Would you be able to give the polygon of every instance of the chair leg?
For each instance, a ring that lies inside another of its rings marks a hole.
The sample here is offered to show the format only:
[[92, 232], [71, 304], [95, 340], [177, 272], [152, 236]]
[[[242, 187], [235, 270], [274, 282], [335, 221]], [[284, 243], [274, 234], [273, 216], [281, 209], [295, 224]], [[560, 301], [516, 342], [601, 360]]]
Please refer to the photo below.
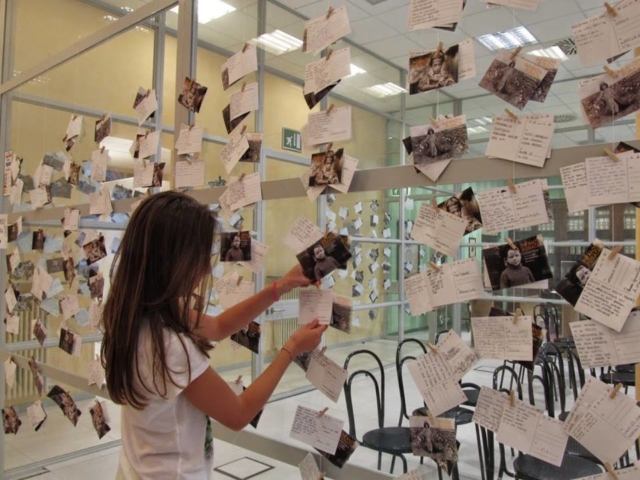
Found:
[[438, 478], [439, 480], [443, 480], [442, 474], [442, 470], [438, 465]]
[[390, 471], [390, 474], [393, 474], [393, 471], [395, 466], [396, 456], [394, 455], [393, 454], [392, 459]]
[[402, 461], [403, 465], [403, 474], [406, 474], [408, 471], [408, 464], [406, 458], [403, 454], [400, 454], [400, 457]]
[[382, 452], [378, 452], [378, 458], [377, 469], [380, 470], [381, 470], [381, 464]]
[[481, 474], [481, 480], [486, 480], [485, 477], [485, 470], [483, 456], [481, 445], [480, 435], [478, 426], [476, 424], [476, 433], [477, 443], [479, 458]]

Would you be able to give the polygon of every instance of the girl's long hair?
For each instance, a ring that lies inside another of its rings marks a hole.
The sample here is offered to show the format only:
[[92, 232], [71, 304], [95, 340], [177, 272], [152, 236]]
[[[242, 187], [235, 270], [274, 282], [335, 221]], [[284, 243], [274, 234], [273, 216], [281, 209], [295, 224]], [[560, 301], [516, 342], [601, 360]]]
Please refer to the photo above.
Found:
[[[107, 386], [112, 400], [118, 404], [127, 404], [141, 410], [147, 403], [147, 393], [157, 393], [165, 398], [167, 394], [167, 380], [176, 385], [172, 377], [173, 371], [166, 366], [165, 329], [189, 337], [204, 355], [211, 348], [207, 340], [196, 333], [207, 301], [191, 302], [195, 291], [204, 296], [210, 287], [212, 250], [217, 222], [214, 213], [194, 199], [184, 194], [172, 191], [155, 194], [143, 201], [131, 216], [111, 268], [111, 288], [105, 304], [102, 321], [104, 335], [101, 350], [102, 363], [106, 373]], [[151, 342], [153, 387], [146, 385], [141, 377], [138, 365], [138, 346], [143, 328], [148, 328]], [[133, 385], [136, 378], [146, 391], [140, 391]], [[187, 355], [187, 349], [182, 339], [178, 336]], [[196, 309], [198, 315], [191, 315], [192, 308]]]

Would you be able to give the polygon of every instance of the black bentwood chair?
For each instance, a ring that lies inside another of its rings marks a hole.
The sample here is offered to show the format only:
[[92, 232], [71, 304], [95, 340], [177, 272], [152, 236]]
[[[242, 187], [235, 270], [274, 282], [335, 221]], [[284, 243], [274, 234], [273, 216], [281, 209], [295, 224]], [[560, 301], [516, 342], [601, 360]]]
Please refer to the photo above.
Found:
[[380, 358], [373, 351], [363, 349], [351, 353], [346, 359], [343, 368], [347, 371], [350, 361], [357, 356], [369, 356], [376, 362], [379, 369], [380, 383], [373, 373], [367, 370], [357, 370], [348, 377], [344, 387], [349, 423], [349, 434], [357, 439], [352, 390], [353, 381], [358, 377], [363, 376], [370, 379], [375, 389], [378, 427], [365, 433], [359, 443], [363, 446], [378, 452], [378, 470], [381, 470], [382, 453], [392, 455], [394, 460], [392, 464], [390, 473], [393, 473], [395, 458], [399, 457], [403, 464], [403, 472], [408, 473], [407, 461], [404, 454], [413, 453], [409, 427], [385, 427], [385, 372]]

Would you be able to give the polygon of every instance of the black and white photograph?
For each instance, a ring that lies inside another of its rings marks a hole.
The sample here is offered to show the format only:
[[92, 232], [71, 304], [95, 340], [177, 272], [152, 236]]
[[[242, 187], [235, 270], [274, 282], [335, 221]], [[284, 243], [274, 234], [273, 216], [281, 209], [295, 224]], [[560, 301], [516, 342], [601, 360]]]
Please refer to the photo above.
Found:
[[9, 242], [13, 242], [17, 240], [20, 232], [19, 233], [19, 228], [20, 228], [19, 224], [16, 222], [17, 223], [10, 224], [7, 229], [7, 241]]
[[161, 163], [154, 163], [154, 169], [152, 179], [151, 187], [160, 187], [162, 186], [163, 178], [163, 172], [165, 165], [164, 161]]
[[72, 184], [73, 185], [78, 185], [81, 172], [81, 165], [72, 162], [69, 167], [69, 176], [68, 183]]
[[84, 245], [83, 248], [88, 266], [98, 261], [107, 256], [106, 248], [105, 243], [104, 236], [101, 235], [100, 237]]
[[54, 385], [46, 396], [50, 398], [60, 407], [63, 413], [71, 422], [75, 427], [81, 414], [70, 394], [57, 385]]
[[58, 257], [49, 259], [46, 260], [47, 272], [50, 274], [58, 273], [63, 271], [64, 265], [64, 259], [61, 257]]
[[93, 426], [97, 434], [99, 439], [103, 438], [111, 429], [106, 420], [102, 406], [102, 404], [100, 401], [96, 400], [93, 405], [90, 409], [90, 413], [92, 420]]
[[329, 92], [339, 84], [341, 80], [338, 80], [336, 83], [332, 84], [317, 92], [313, 92], [307, 93], [304, 97], [305, 101], [310, 109], [312, 109], [325, 97], [326, 97]]
[[231, 133], [236, 127], [242, 123], [242, 121], [252, 112], [248, 112], [241, 115], [232, 120], [231, 121], [230, 114], [230, 104], [226, 104], [228, 105], [222, 110], [223, 119], [227, 133]]
[[42, 346], [47, 336], [47, 331], [40, 319], [36, 319], [34, 322], [33, 328], [32, 332], [34, 337], [35, 337], [40, 344]]
[[88, 285], [89, 285], [90, 297], [93, 299], [102, 299], [103, 296], [104, 284], [105, 283], [103, 275], [91, 269], [89, 276]]
[[410, 84], [409, 91], [410, 95], [431, 91], [436, 89], [453, 85], [458, 82], [458, 74], [459, 46], [456, 44], [448, 48], [415, 54], [411, 54], [409, 61], [409, 74]]
[[202, 103], [207, 92], [208, 88], [198, 83], [193, 79], [186, 77], [183, 83], [182, 90], [178, 98], [179, 103], [189, 110], [199, 113]]
[[320, 450], [315, 449], [321, 454], [331, 462], [331, 463], [339, 468], [342, 468], [359, 445], [355, 438], [351, 436], [343, 430], [341, 433], [337, 448], [335, 454], [329, 454]]
[[44, 229], [38, 229], [33, 232], [32, 243], [32, 249], [38, 251], [42, 252], [44, 248], [46, 237]]
[[247, 327], [245, 327], [230, 337], [233, 341], [257, 354], [259, 353], [259, 344], [261, 332], [261, 325], [253, 320]]
[[436, 123], [413, 127], [410, 130], [414, 164], [419, 165], [425, 165], [438, 161], [447, 159], [460, 157], [469, 152], [469, 143], [466, 122], [466, 116], [462, 115], [460, 116], [441, 120]]
[[70, 256], [64, 260], [63, 268], [64, 274], [65, 279], [69, 285], [71, 285], [76, 275], [76, 271], [74, 263], [73, 257]]
[[377, 311], [373, 309], [370, 309], [368, 313], [369, 319], [372, 321], [376, 319], [377, 317]]
[[260, 162], [260, 158], [263, 139], [263, 133], [245, 133], [249, 146], [249, 148], [238, 161], [243, 162], [258, 163]]
[[70, 355], [73, 355], [74, 346], [76, 338], [74, 334], [69, 330], [62, 327], [60, 331], [59, 344], [59, 348]]
[[133, 194], [133, 190], [127, 188], [117, 184], [113, 188], [111, 195], [111, 200], [121, 200], [131, 198]]
[[97, 144], [100, 144], [104, 139], [110, 135], [112, 127], [112, 121], [110, 115], [104, 115], [103, 117], [95, 122], [95, 130], [94, 139]]
[[614, 78], [607, 74], [582, 82], [579, 88], [579, 95], [584, 115], [592, 127], [596, 128], [622, 118], [640, 109], [640, 73], [640, 68], [626, 75]]
[[61, 178], [51, 183], [51, 193], [52, 197], [56, 198], [65, 198], [70, 199], [72, 195], [72, 185], [62, 178]]
[[438, 205], [442, 209], [450, 213], [466, 220], [467, 220], [468, 224], [465, 231], [465, 235], [470, 233], [482, 227], [482, 220], [478, 203], [472, 188], [469, 187], [455, 196], [451, 197]]
[[533, 101], [543, 103], [546, 99], [557, 74], [561, 61], [562, 60], [551, 58], [524, 54], [525, 58], [540, 67], [546, 70], [546, 74], [530, 100]]
[[313, 282], [319, 282], [327, 275], [339, 268], [343, 269], [346, 262], [352, 257], [348, 247], [340, 236], [330, 232], [317, 242], [296, 256], [302, 267], [304, 275]]
[[311, 160], [311, 171], [309, 179], [309, 187], [339, 184], [341, 180], [342, 162], [344, 152], [343, 148], [336, 151], [330, 150], [323, 152], [313, 154]]
[[[64, 166], [65, 160], [64, 156], [57, 154], [45, 153], [43, 159], [42, 164], [52, 167], [56, 171], [62, 171]], [[22, 164], [23, 159], [18, 156], [18, 161]]]
[[555, 286], [555, 291], [563, 297], [566, 301], [575, 306], [584, 289], [602, 251], [602, 245], [591, 243], [586, 249], [562, 280]]
[[350, 333], [351, 328], [352, 306], [352, 298], [334, 294], [332, 309], [332, 315], [330, 325], [331, 327], [346, 333]]
[[18, 415], [18, 414], [13, 406], [9, 406], [2, 409], [3, 421], [3, 428], [5, 434], [12, 434], [16, 435], [22, 423]]
[[312, 354], [312, 352], [306, 352], [296, 356], [293, 360], [293, 362], [297, 365], [304, 371], [306, 372], [308, 369]]
[[505, 244], [489, 248], [483, 250], [483, 256], [493, 291], [521, 286], [552, 278], [552, 273], [542, 236], [539, 235], [512, 242], [516, 248], [512, 248], [509, 244]]
[[28, 362], [29, 368], [33, 376], [34, 380], [34, 384], [38, 392], [38, 397], [42, 396], [42, 393], [44, 385], [44, 381], [34, 356], [32, 355]]
[[412, 416], [410, 419], [410, 432], [412, 448], [414, 455], [431, 458], [443, 469], [448, 472], [448, 462], [456, 462], [458, 459], [458, 451], [455, 430], [455, 421], [451, 419], [437, 418], [437, 425], [430, 425], [428, 417], [422, 417]]
[[481, 81], [479, 86], [521, 110], [526, 106], [527, 102], [533, 98], [540, 84], [546, 75], [548, 71], [528, 61], [521, 56], [512, 57], [511, 51], [501, 50], [494, 59]]
[[[133, 105], [133, 109], [135, 110], [137, 106], [150, 95], [151, 91], [140, 87], [139, 88], [136, 94]], [[155, 118], [155, 111], [149, 115], [145, 121], [152, 120]]]
[[252, 240], [250, 231], [239, 231], [235, 232], [222, 232], [220, 238], [221, 245], [220, 250], [221, 250], [220, 261], [225, 262], [242, 262], [251, 260], [251, 242]]

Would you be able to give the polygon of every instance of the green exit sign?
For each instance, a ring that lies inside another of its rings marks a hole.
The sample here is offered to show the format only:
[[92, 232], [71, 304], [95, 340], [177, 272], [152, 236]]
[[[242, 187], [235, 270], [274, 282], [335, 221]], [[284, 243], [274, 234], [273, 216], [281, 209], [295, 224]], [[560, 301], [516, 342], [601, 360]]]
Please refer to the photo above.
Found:
[[302, 152], [302, 142], [301, 133], [295, 130], [287, 128], [282, 128], [282, 142], [281, 149], [288, 150], [300, 153]]

